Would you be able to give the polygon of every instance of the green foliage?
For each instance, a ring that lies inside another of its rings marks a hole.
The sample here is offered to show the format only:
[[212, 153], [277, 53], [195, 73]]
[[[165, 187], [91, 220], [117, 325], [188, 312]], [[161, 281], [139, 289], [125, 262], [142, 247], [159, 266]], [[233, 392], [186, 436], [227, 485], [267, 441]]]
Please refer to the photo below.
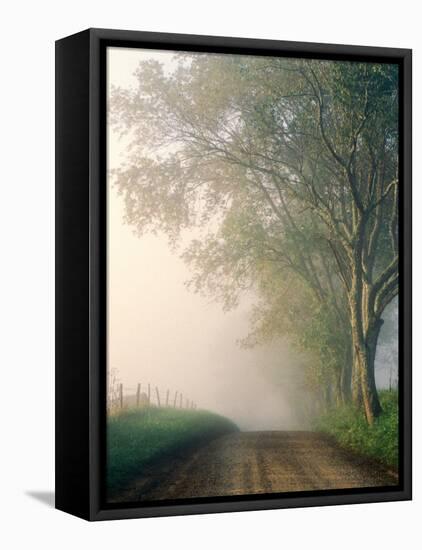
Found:
[[380, 398], [383, 411], [380, 417], [376, 419], [374, 425], [368, 425], [363, 412], [350, 405], [334, 409], [316, 420], [314, 428], [334, 437], [340, 445], [381, 461], [389, 466], [398, 467], [398, 390], [385, 390], [380, 392]]
[[[397, 236], [398, 156], [398, 74], [397, 65], [246, 56], [177, 54], [177, 67], [169, 74], [155, 61], [141, 63], [137, 72], [138, 85], [131, 90], [113, 88], [109, 103], [110, 125], [131, 140], [126, 162], [113, 172], [113, 181], [125, 204], [125, 221], [141, 235], [146, 232], [163, 232], [172, 244], [182, 246], [181, 255], [192, 271], [189, 287], [223, 302], [225, 308], [236, 307], [241, 292], [253, 288], [258, 299], [248, 344], [286, 335], [301, 351], [315, 359], [308, 369], [310, 384], [328, 395], [342, 386], [350, 367], [353, 334], [367, 331], [367, 326], [351, 331], [351, 305], [359, 301], [371, 327], [397, 293]], [[360, 292], [350, 285], [355, 273], [364, 273], [371, 292]]]
[[166, 457], [170, 458], [184, 449], [205, 443], [226, 433], [237, 430], [236, 425], [224, 417], [206, 411], [167, 409], [133, 409], [108, 418], [107, 425], [107, 487], [111, 491], [124, 487], [137, 476], [141, 476], [145, 467]]
[[[251, 329], [249, 335], [242, 342], [247, 348], [276, 340], [280, 334], [288, 337], [290, 342], [304, 360], [302, 366], [305, 375], [304, 380], [307, 390], [313, 392], [315, 397], [321, 396], [320, 391], [335, 387], [339, 391], [339, 380], [342, 369], [350, 357], [349, 329], [346, 316], [341, 314], [347, 308], [340, 288], [334, 306], [328, 293], [323, 301], [316, 298], [314, 290], [310, 289], [302, 277], [297, 277], [296, 273], [282, 272], [276, 267], [263, 264], [258, 275], [260, 301], [254, 305], [251, 320]], [[333, 394], [333, 399], [341, 396]]]

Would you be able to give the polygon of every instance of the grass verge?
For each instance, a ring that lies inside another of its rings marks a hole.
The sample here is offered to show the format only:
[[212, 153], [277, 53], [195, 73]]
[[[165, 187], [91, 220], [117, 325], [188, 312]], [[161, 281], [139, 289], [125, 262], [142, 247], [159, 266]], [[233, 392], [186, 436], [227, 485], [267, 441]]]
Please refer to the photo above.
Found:
[[202, 445], [215, 438], [238, 429], [236, 425], [226, 418], [206, 411], [150, 408], [142, 410], [137, 409], [129, 410], [108, 418], [107, 425], [107, 489], [112, 492], [125, 487], [136, 477], [142, 474], [143, 468], [157, 461], [173, 455], [187, 448]]
[[398, 464], [398, 390], [384, 390], [379, 393], [383, 412], [371, 427], [367, 424], [363, 413], [350, 405], [335, 409], [317, 419], [314, 426], [315, 429], [333, 436], [341, 446], [351, 449], [369, 457], [376, 459], [390, 467], [397, 468]]

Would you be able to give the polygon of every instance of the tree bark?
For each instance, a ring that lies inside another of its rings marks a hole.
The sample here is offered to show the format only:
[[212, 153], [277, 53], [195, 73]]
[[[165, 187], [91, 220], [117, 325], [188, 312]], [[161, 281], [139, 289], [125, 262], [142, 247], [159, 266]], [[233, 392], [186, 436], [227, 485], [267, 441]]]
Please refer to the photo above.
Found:
[[380, 330], [383, 323], [382, 319], [371, 318], [369, 321], [369, 327], [365, 330], [365, 326], [355, 326], [358, 320], [354, 319], [354, 324], [352, 334], [355, 356], [354, 364], [353, 383], [353, 401], [359, 406], [363, 406], [365, 414], [368, 424], [373, 424], [375, 419], [382, 413], [382, 408], [380, 403], [375, 381], [375, 363], [376, 349]]
[[[382, 411], [375, 382], [375, 356], [379, 333], [382, 325], [382, 320], [376, 317], [370, 303], [371, 288], [367, 281], [364, 281], [363, 248], [367, 218], [362, 215], [358, 221], [353, 253], [353, 267], [349, 297], [349, 302], [352, 332], [352, 339], [354, 354], [354, 399], [362, 401], [368, 424], [373, 424], [376, 417], [380, 415]], [[360, 393], [358, 388], [360, 380]]]
[[358, 359], [355, 352], [353, 354], [352, 377], [352, 401], [356, 408], [361, 408], [363, 402], [362, 393], [362, 389], [360, 373], [360, 367]]
[[366, 341], [367, 371], [367, 376], [370, 402], [370, 406], [374, 416], [377, 417], [381, 414], [382, 410], [375, 381], [375, 362], [377, 345], [380, 331], [383, 324], [383, 319], [379, 318], [371, 321], [368, 331]]
[[353, 355], [349, 346], [345, 349], [345, 355], [344, 360], [343, 367], [341, 371], [341, 376], [340, 380], [343, 403], [347, 403], [351, 401], [352, 395], [352, 371], [353, 367], [352, 362], [352, 357]]

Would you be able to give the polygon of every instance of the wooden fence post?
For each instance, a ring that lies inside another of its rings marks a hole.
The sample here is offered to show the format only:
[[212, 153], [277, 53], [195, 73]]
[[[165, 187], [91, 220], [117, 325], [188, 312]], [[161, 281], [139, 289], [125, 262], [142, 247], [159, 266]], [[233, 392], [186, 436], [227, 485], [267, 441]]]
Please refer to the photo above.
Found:
[[123, 385], [124, 384], [120, 383], [119, 390], [119, 396], [120, 404], [120, 408], [123, 408]]
[[160, 398], [159, 391], [158, 387], [156, 387], [156, 391], [157, 399], [158, 407], [161, 408]]
[[165, 406], [168, 407], [169, 401], [169, 390], [167, 390], [166, 399], [166, 401]]
[[147, 393], [148, 401], [148, 408], [150, 405], [151, 394], [150, 389], [150, 383], [148, 383], [148, 395]]
[[181, 392], [180, 397], [180, 408], [182, 408], [183, 399], [183, 395]]
[[178, 391], [175, 392], [174, 403], [174, 408], [176, 408], [177, 402]]
[[140, 405], [140, 399], [141, 387], [141, 383], [138, 383], [137, 388], [136, 401], [136, 405], [138, 409]]

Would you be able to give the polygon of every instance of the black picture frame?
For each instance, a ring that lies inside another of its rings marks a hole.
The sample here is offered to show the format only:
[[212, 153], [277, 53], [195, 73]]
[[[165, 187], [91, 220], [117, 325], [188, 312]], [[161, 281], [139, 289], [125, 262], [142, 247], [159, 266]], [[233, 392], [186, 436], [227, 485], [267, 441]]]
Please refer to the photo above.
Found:
[[[411, 434], [412, 430], [411, 371], [411, 119], [411, 50], [403, 49], [309, 43], [97, 29], [89, 29], [56, 42], [56, 508], [88, 520], [100, 520], [344, 504], [410, 500], [412, 492]], [[398, 63], [400, 72], [400, 279], [399, 324], [400, 483], [394, 491], [390, 488], [352, 489], [271, 495], [215, 498], [147, 504], [108, 505], [104, 499], [106, 344], [106, 185], [106, 140], [105, 53], [108, 46], [298, 57]]]

